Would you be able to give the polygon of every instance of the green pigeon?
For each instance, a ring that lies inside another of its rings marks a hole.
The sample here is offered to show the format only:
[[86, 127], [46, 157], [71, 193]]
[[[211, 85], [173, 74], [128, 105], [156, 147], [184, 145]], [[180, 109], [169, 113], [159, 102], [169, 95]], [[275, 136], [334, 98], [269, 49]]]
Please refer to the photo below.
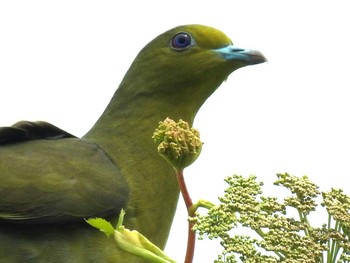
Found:
[[99, 216], [115, 223], [122, 208], [126, 211], [124, 223], [125, 227], [139, 231], [158, 247], [164, 248], [166, 243], [179, 197], [179, 189], [173, 168], [159, 155], [151, 137], [159, 122], [168, 117], [175, 120], [182, 119], [192, 125], [196, 114], [206, 100], [235, 69], [265, 62], [265, 57], [258, 51], [236, 47], [226, 35], [217, 29], [201, 25], [184, 25], [169, 30], [154, 39], [141, 50], [133, 62], [104, 112], [91, 129], [81, 139], [49, 123], [22, 121], [10, 127], [0, 127], [0, 262], [33, 262], [37, 263], [58, 262], [66, 263], [109, 262], [127, 263], [144, 262], [140, 258], [119, 249], [113, 241], [86, 223], [84, 219]]

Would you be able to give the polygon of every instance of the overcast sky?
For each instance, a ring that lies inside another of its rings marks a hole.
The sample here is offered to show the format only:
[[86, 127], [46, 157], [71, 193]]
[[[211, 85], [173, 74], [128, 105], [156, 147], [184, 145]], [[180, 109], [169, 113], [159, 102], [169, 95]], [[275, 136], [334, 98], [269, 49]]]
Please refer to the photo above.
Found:
[[[349, 159], [350, 137], [349, 115], [350, 111], [349, 79], [350, 43], [349, 31], [350, 19], [347, 1], [299, 1], [258, 1], [187, 1], [183, 0], [171, 1], [43, 1], [0, 1], [0, 126], [10, 125], [19, 120], [46, 120], [80, 137], [90, 128], [103, 111], [133, 59], [142, 47], [159, 34], [177, 25], [197, 23], [215, 27], [226, 33], [238, 47], [259, 49], [268, 58], [269, 63], [244, 68], [234, 72], [202, 108], [197, 116], [195, 127], [199, 129], [205, 143], [201, 156], [195, 164], [185, 171], [190, 190], [195, 201], [200, 198], [214, 201], [224, 190], [223, 178], [234, 173], [245, 175], [254, 174], [267, 185], [274, 181], [276, 172], [288, 172], [300, 176], [306, 174], [324, 190], [334, 187], [341, 187], [350, 195], [350, 163]], [[168, 254], [179, 261], [183, 261], [187, 235], [186, 213], [181, 199], [167, 249]], [[212, 262], [221, 249], [212, 246], [213, 242], [198, 241], [195, 262]]]

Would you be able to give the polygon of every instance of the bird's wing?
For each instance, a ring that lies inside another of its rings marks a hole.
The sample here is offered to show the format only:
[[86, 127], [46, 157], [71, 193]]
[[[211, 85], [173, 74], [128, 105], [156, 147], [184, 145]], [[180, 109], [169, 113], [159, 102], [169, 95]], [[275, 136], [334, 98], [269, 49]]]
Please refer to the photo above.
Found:
[[21, 142], [30, 140], [45, 139], [54, 139], [71, 138], [76, 137], [59, 128], [49, 123], [41, 121], [35, 122], [21, 121], [9, 127], [0, 127], [0, 145], [2, 145]]
[[28, 223], [51, 223], [85, 218], [95, 216], [106, 216], [117, 213], [125, 205], [128, 195], [128, 186], [121, 174], [119, 169], [97, 145], [77, 138], [64, 138], [66, 139], [48, 140], [37, 139], [19, 143], [0, 145], [0, 219], [17, 222]]

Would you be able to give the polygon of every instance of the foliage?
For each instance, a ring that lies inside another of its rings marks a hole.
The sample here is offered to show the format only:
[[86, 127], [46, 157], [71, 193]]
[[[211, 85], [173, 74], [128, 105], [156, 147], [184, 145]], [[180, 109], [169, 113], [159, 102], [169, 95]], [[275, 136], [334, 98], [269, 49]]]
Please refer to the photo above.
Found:
[[[211, 239], [219, 239], [223, 249], [222, 254], [217, 257], [216, 263], [251, 262], [328, 262], [350, 262], [350, 197], [344, 194], [341, 190], [333, 189], [328, 192], [321, 193], [316, 185], [305, 176], [300, 178], [286, 173], [277, 175], [278, 179], [274, 184], [290, 190], [291, 194], [280, 203], [276, 197], [268, 197], [263, 195], [262, 190], [263, 183], [258, 183], [255, 176], [244, 177], [237, 175], [230, 176], [225, 180], [228, 186], [223, 197], [219, 198], [220, 204], [208, 210], [207, 215], [196, 215], [192, 220], [196, 223], [194, 228], [199, 234], [200, 239], [207, 237]], [[322, 194], [323, 200], [321, 206], [326, 208], [328, 215], [326, 223], [319, 227], [315, 227], [310, 224], [308, 216], [318, 208], [317, 200]], [[238, 232], [240, 227], [244, 229], [245, 233], [249, 233], [249, 229], [256, 233], [256, 237], [247, 234], [243, 235]], [[297, 213], [297, 218], [288, 215], [292, 213], [294, 209]]]

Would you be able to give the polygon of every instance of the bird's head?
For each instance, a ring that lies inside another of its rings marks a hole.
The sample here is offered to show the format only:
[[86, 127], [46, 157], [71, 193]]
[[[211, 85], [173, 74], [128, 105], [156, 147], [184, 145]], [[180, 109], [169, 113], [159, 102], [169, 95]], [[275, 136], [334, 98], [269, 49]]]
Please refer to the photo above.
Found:
[[259, 52], [254, 50], [244, 49], [235, 47], [230, 39], [222, 32], [214, 28], [201, 25], [187, 25], [174, 28], [160, 35], [153, 40], [142, 49], [135, 59], [123, 80], [120, 87], [120, 92], [124, 91], [135, 100], [146, 97], [154, 101], [168, 102], [170, 107], [182, 107], [186, 104], [185, 108], [191, 110], [193, 117], [204, 102], [229, 75], [235, 70], [244, 66], [262, 63], [266, 61], [265, 57]]

